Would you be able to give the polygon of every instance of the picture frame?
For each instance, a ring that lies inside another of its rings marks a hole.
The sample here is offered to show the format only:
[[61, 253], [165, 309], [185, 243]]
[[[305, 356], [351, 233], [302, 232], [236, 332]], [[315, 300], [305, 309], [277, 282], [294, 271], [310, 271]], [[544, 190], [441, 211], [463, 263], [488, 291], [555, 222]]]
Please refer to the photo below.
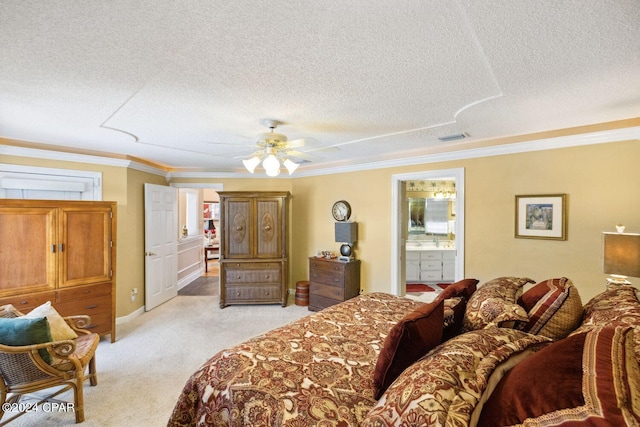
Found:
[[220, 216], [220, 211], [219, 202], [204, 202], [203, 211], [203, 220], [219, 220]]
[[556, 240], [567, 240], [567, 227], [566, 194], [546, 194], [542, 195], [515, 195], [515, 238], [539, 239]]

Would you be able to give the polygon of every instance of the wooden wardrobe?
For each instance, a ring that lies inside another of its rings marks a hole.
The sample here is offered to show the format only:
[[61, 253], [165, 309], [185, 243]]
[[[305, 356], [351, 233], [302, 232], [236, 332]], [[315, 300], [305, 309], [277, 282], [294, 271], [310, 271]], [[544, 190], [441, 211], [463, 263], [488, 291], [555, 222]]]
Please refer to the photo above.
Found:
[[0, 305], [11, 304], [25, 313], [49, 300], [62, 316], [85, 314], [91, 316], [90, 330], [101, 335], [111, 335], [111, 341], [115, 342], [115, 275], [116, 253], [116, 202], [30, 200], [0, 199], [0, 234], [2, 241], [0, 248]]
[[288, 201], [291, 193], [285, 192], [220, 192], [220, 225], [221, 229], [220, 254], [220, 308], [233, 304], [270, 304], [279, 303], [284, 307], [287, 301], [288, 267]]

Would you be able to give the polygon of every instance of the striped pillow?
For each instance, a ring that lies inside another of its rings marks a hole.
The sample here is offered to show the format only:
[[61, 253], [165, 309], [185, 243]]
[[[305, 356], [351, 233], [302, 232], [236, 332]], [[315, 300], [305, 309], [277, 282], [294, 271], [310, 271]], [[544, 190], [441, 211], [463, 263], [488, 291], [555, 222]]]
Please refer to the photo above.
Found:
[[565, 337], [579, 326], [583, 315], [583, 306], [578, 292], [570, 279], [564, 277], [547, 280], [539, 283], [527, 291], [518, 299], [518, 303], [528, 312], [529, 321], [518, 324], [515, 328], [526, 332], [541, 335], [557, 340]]

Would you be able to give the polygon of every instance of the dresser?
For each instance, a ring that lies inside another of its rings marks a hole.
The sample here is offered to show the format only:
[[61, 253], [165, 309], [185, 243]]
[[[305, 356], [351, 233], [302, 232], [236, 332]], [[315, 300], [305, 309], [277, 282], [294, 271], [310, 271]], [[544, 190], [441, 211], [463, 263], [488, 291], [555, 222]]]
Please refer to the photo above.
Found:
[[287, 302], [288, 264], [288, 201], [290, 196], [289, 192], [219, 192], [220, 200], [220, 221], [221, 235], [219, 260], [220, 266], [220, 308], [235, 304], [271, 304], [278, 303], [285, 307]]
[[360, 260], [352, 260], [348, 262], [317, 257], [309, 257], [309, 304], [308, 309], [312, 311], [317, 311], [359, 295], [360, 291]]
[[100, 335], [111, 335], [111, 342], [115, 341], [115, 308], [116, 202], [15, 200], [3, 198], [0, 202], [0, 234], [3, 238], [3, 244], [0, 250], [0, 305], [11, 304], [24, 313], [48, 301], [63, 316], [85, 314], [91, 316], [91, 324], [86, 328]]

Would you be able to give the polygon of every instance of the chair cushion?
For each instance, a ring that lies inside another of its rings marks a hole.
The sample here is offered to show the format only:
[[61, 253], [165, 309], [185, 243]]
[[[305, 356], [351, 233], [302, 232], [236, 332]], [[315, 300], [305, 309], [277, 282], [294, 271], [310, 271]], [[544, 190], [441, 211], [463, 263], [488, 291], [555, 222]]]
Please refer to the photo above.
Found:
[[78, 338], [78, 336], [75, 331], [71, 328], [59, 313], [55, 309], [48, 300], [47, 302], [35, 308], [24, 316], [29, 318], [46, 317], [49, 323], [51, 334], [53, 341], [70, 340]]
[[[91, 333], [93, 334], [80, 335], [75, 341], [77, 345], [73, 354], [79, 361], [82, 366], [86, 366], [94, 355], [100, 340], [99, 334]], [[54, 358], [52, 366], [59, 370], [64, 371], [73, 370], [75, 367], [71, 361]]]
[[[16, 317], [18, 318], [0, 318], [0, 344], [11, 346], [25, 346], [44, 343], [52, 341], [49, 324], [46, 317], [34, 318]], [[41, 357], [45, 362], [50, 364], [52, 361], [52, 357], [46, 349], [40, 349], [39, 352]]]
[[408, 314], [391, 329], [385, 340], [384, 345], [379, 355], [373, 374], [373, 379], [375, 398], [378, 399], [392, 382], [409, 366], [441, 342], [443, 327], [444, 300], [438, 300], [420, 307]]

